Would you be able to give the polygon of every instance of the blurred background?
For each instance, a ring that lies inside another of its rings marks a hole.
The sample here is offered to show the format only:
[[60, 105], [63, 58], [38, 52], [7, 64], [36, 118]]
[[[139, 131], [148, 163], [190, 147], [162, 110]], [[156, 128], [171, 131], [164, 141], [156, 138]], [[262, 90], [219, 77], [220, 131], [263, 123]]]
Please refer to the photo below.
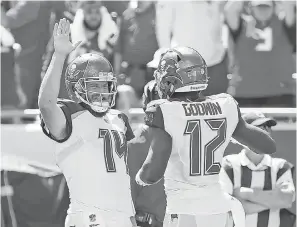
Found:
[[[69, 202], [67, 185], [55, 162], [53, 154], [54, 144], [43, 135], [39, 126], [37, 99], [40, 84], [49, 64], [53, 51], [52, 31], [54, 23], [65, 17], [71, 22], [71, 39], [74, 43], [79, 40], [83, 41], [79, 48], [69, 55], [65, 63], [64, 72], [68, 63], [80, 54], [93, 52], [104, 55], [113, 65], [118, 81], [118, 94], [115, 108], [123, 111], [128, 115], [133, 129], [143, 122], [142, 95], [145, 84], [153, 79], [153, 75], [160, 50], [178, 45], [190, 46], [199, 51], [206, 61], [210, 78], [209, 86], [203, 94], [210, 95], [225, 92], [231, 94], [238, 102], [243, 113], [259, 109], [268, 116], [275, 118], [278, 123], [273, 132], [273, 136], [277, 143], [278, 151], [277, 156], [296, 164], [296, 1], [238, 1], [234, 3], [226, 1], [162, 1], [1, 1], [1, 216], [2, 226], [24, 227], [63, 226]], [[62, 74], [59, 98], [68, 98]], [[227, 154], [233, 153], [238, 149], [233, 144], [227, 148]]]

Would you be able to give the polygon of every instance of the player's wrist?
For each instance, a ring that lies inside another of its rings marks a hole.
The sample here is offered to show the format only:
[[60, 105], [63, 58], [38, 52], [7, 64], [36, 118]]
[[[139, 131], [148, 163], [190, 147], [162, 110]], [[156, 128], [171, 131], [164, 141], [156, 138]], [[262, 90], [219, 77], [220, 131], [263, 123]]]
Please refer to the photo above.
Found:
[[138, 185], [143, 186], [149, 186], [150, 184], [143, 181], [140, 177], [140, 172], [139, 170], [135, 177], [135, 180]]

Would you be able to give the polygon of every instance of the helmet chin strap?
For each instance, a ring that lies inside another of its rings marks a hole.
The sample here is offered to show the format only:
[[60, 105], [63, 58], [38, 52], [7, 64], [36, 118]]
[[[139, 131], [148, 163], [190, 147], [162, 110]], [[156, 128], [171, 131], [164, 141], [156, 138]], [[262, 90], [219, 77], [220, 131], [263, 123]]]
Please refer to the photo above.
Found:
[[101, 107], [94, 105], [93, 105], [90, 103], [86, 101], [75, 91], [75, 93], [78, 99], [87, 105], [91, 107], [90, 108], [96, 112], [101, 113], [107, 112], [106, 111], [110, 108], [108, 107]]

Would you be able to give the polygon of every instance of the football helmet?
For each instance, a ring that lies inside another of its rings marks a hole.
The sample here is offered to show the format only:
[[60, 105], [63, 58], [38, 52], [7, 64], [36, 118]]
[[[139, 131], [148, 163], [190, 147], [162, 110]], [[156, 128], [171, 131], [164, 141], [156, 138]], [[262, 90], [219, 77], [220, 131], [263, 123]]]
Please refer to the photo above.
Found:
[[102, 56], [98, 54], [91, 53], [87, 53], [80, 56], [74, 59], [68, 66], [66, 70], [65, 81], [67, 90], [70, 98], [77, 103], [81, 103], [82, 102], [86, 104], [94, 111], [99, 113], [103, 113], [115, 105], [115, 99], [117, 91], [117, 81], [114, 75], [112, 66], [108, 60]]
[[170, 49], [164, 54], [160, 60], [158, 67], [154, 75], [155, 79], [157, 83], [157, 87], [160, 97], [165, 98], [170, 98], [173, 93], [178, 92], [184, 92], [201, 91], [206, 89], [208, 85], [208, 79], [207, 66], [205, 61], [201, 55], [197, 51], [192, 48], [188, 47], [176, 47], [171, 49]]

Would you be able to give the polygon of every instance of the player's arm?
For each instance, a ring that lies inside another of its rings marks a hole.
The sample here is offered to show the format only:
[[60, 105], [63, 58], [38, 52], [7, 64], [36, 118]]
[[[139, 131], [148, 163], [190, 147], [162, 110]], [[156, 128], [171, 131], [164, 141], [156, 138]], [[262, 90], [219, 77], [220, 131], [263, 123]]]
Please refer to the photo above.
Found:
[[142, 166], [147, 156], [150, 147], [151, 139], [151, 135], [150, 131], [151, 131], [149, 127], [145, 125], [143, 125], [143, 126], [135, 130], [134, 133], [135, 137], [131, 140], [128, 143], [128, 156], [127, 160], [129, 169], [129, 173], [130, 177], [134, 179], [137, 173]]
[[168, 48], [170, 47], [171, 39], [172, 28], [175, 26], [175, 22], [174, 24], [175, 19], [176, 3], [163, 1], [158, 1], [156, 4], [156, 34], [158, 43], [160, 48]]
[[154, 184], [163, 178], [171, 154], [172, 146], [172, 139], [170, 135], [164, 130], [164, 125], [162, 112], [159, 106], [152, 106], [146, 111], [146, 115], [145, 119], [146, 123], [149, 127], [151, 135], [151, 142], [148, 155], [142, 167], [139, 171], [136, 176], [136, 182], [141, 185], [145, 186], [146, 185]]
[[272, 154], [276, 152], [276, 146], [275, 142], [267, 132], [263, 130], [258, 127], [256, 127], [247, 123], [242, 119], [241, 114], [239, 108], [238, 109], [238, 118], [239, 118], [237, 126], [232, 136], [235, 139], [240, 143], [246, 146], [251, 150], [252, 150], [257, 153]]
[[224, 8], [225, 14], [225, 19], [228, 26], [232, 32], [234, 32], [238, 30], [240, 26], [241, 20], [241, 15], [243, 10], [244, 4], [244, 2], [242, 1], [228, 1], [225, 6], [225, 10]]
[[294, 1], [282, 1], [284, 11], [281, 13], [280, 18], [283, 22], [284, 30], [290, 42], [295, 50], [296, 50], [296, 2]]
[[[295, 31], [296, 33], [296, 2], [294, 1], [282, 1], [284, 12], [284, 18], [285, 26], [287, 26], [289, 28], [293, 28]], [[295, 37], [296, 39], [296, 36]]]
[[39, 12], [40, 12], [41, 3], [38, 1], [19, 1], [17, 4], [6, 12], [5, 13], [2, 9], [1, 12], [1, 23], [4, 27], [12, 29], [16, 29], [21, 27], [35, 20], [37, 20]]
[[58, 140], [62, 140], [66, 137], [67, 133], [66, 122], [66, 118], [64, 113], [62, 109], [58, 106], [57, 101], [58, 96], [60, 87], [60, 82], [63, 66], [68, 53], [69, 53], [76, 47], [73, 47], [69, 40], [70, 27], [69, 22], [65, 19], [61, 19], [59, 24], [55, 24], [53, 33], [54, 39], [55, 51], [48, 69], [42, 81], [39, 93], [38, 102], [39, 107], [43, 121], [46, 127], [50, 132], [52, 136]]

